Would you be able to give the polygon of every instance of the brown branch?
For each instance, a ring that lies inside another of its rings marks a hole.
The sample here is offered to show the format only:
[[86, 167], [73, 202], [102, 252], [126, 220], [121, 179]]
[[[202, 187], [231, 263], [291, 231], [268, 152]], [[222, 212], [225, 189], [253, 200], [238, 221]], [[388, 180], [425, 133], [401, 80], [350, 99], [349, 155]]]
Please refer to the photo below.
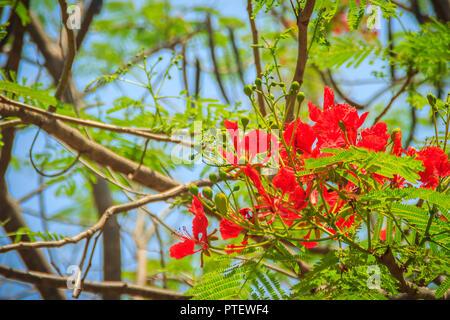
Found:
[[[253, 16], [252, 5], [252, 0], [247, 0], [247, 11], [249, 19], [252, 34], [253, 52], [255, 66], [256, 72], [256, 77], [261, 79], [262, 73], [261, 64], [261, 60], [259, 50], [257, 46], [259, 41], [258, 36], [255, 20], [252, 16]], [[260, 83], [257, 86], [258, 92], [257, 98], [258, 96], [258, 104], [261, 114], [265, 117], [266, 113], [264, 102], [264, 99], [262, 93], [262, 87]]]
[[195, 146], [191, 142], [163, 135], [145, 132], [146, 128], [138, 128], [122, 127], [108, 124], [91, 120], [86, 120], [63, 115], [55, 113], [50, 113], [45, 110], [22, 103], [10, 99], [0, 94], [0, 100], [5, 102], [31, 111], [52, 119], [57, 119], [66, 122], [74, 124], [96, 128], [111, 131], [113, 132], [130, 134], [161, 142], [168, 142], [185, 145], [186, 146], [191, 147]]
[[[298, 34], [298, 48], [297, 61], [296, 68], [294, 73], [293, 82], [295, 81], [302, 85], [305, 68], [308, 57], [307, 47], [308, 41], [307, 33], [308, 27], [315, 3], [315, 0], [308, 0], [305, 5], [304, 9], [300, 12], [297, 18]], [[298, 90], [293, 90], [291, 85], [289, 92], [293, 94], [288, 95], [286, 99], [286, 122], [291, 122], [294, 118], [294, 113], [296, 97]]]
[[[104, 146], [88, 139], [77, 130], [59, 121], [47, 116], [24, 108], [3, 99], [0, 103], [0, 115], [7, 117], [18, 117], [25, 123], [30, 123], [40, 127], [49, 134], [66, 144], [71, 148], [79, 152], [83, 155], [103, 166], [109, 166], [114, 170], [126, 175], [133, 174], [139, 165], [137, 163], [117, 154]], [[146, 187], [159, 191], [163, 191], [174, 187], [179, 184], [171, 179], [145, 166], [141, 166], [137, 174], [133, 176], [133, 181], [137, 182]]]
[[[103, 232], [103, 281], [121, 281], [121, 253], [120, 232], [120, 228], [117, 220], [117, 216], [113, 215], [106, 223]], [[95, 183], [92, 183], [92, 193], [99, 217], [110, 207], [114, 205], [108, 183], [103, 179], [99, 178]], [[116, 294], [106, 293], [102, 295], [104, 300], [120, 300], [120, 295]]]
[[[14, 28], [14, 38], [10, 52], [9, 52], [7, 61], [5, 67], [6, 75], [11, 81], [10, 72], [18, 73], [19, 66], [22, 55], [22, 50], [24, 42], [25, 26], [23, 26], [21, 20], [14, 11], [14, 15], [17, 15], [15, 24], [18, 24]], [[22, 2], [27, 10], [28, 10], [30, 2], [31, 1], [27, 0]]]
[[[388, 245], [388, 247], [384, 254], [375, 256], [377, 262], [386, 266], [391, 274], [399, 283], [399, 291], [406, 295], [402, 298], [413, 299], [423, 299], [432, 300], [436, 299], [434, 291], [426, 287], [416, 286], [412, 283], [404, 278], [403, 273], [406, 271], [404, 266], [398, 265], [392, 252], [391, 248]], [[441, 299], [450, 299], [450, 295], [448, 292]]]
[[[105, 295], [106, 294], [112, 294], [119, 295], [123, 294], [132, 295], [138, 295], [146, 298], [158, 300], [179, 300], [190, 299], [191, 297], [178, 292], [154, 287], [140, 286], [124, 282], [97, 282], [85, 281], [82, 285], [82, 290], [88, 292]], [[50, 288], [67, 288], [68, 277], [59, 277], [46, 273], [36, 272], [34, 271], [26, 272], [0, 265], [0, 274], [6, 278], [28, 283], [31, 283], [41, 287]]]
[[195, 181], [191, 183], [179, 185], [167, 191], [161, 193], [149, 195], [128, 203], [111, 206], [106, 210], [98, 221], [92, 227], [72, 237], [67, 237], [59, 240], [51, 241], [21, 242], [5, 245], [0, 248], [0, 253], [9, 252], [7, 251], [35, 248], [52, 248], [61, 247], [70, 244], [74, 244], [84, 239], [92, 237], [95, 233], [103, 229], [107, 221], [114, 215], [123, 212], [129, 211], [143, 206], [153, 202], [164, 201], [180, 195], [187, 192], [192, 184], [199, 186], [211, 185], [210, 180], [202, 180], [198, 181]]
[[216, 57], [215, 50], [214, 34], [213, 31], [210, 14], [209, 13], [206, 17], [206, 25], [208, 33], [209, 46], [211, 58], [213, 64], [215, 76], [220, 90], [227, 104], [230, 104], [230, 102], [225, 91], [223, 84]]
[[403, 85], [399, 90], [391, 99], [388, 104], [382, 111], [375, 119], [373, 123], [373, 125], [379, 122], [383, 116], [387, 113], [397, 98], [406, 90], [408, 86], [411, 82], [415, 74], [415, 72], [410, 72], [408, 75], [407, 79]]
[[[347, 95], [343, 93], [339, 86], [334, 79], [331, 70], [327, 69], [327, 73], [329, 80], [329, 82], [335, 91], [345, 102], [359, 110], [362, 110], [366, 108], [366, 106], [362, 105], [348, 97]], [[321, 74], [322, 80], [325, 80], [325, 76], [318, 68], [317, 71]]]
[[232, 27], [228, 27], [229, 34], [230, 40], [232, 46], [233, 52], [236, 62], [239, 77], [243, 85], [245, 85], [244, 74], [242, 63], [239, 52], [235, 37], [233, 28]]
[[64, 94], [71, 76], [71, 72], [77, 49], [76, 44], [75, 36], [73, 30], [67, 26], [68, 19], [69, 17], [67, 11], [67, 2], [64, 0], [59, 0], [60, 5], [62, 22], [66, 31], [67, 35], [68, 53], [64, 60], [64, 66], [61, 73], [60, 79], [59, 79], [56, 91], [55, 96], [59, 101]]
[[[1, 148], [0, 163], [0, 222], [7, 222], [2, 226], [7, 234], [14, 234], [17, 230], [28, 227], [27, 226], [22, 216], [19, 208], [16, 202], [9, 195], [5, 179], [5, 174], [10, 162], [14, 138], [14, 129], [12, 128], [2, 130], [4, 146]], [[27, 269], [41, 272], [52, 273], [51, 267], [48, 263], [41, 251], [37, 250], [21, 251], [19, 249], [18, 253], [27, 268]], [[57, 290], [37, 285], [36, 287], [40, 294], [44, 299], [61, 300], [65, 299], [62, 293]], [[30, 241], [30, 239], [26, 234], [21, 237], [26, 241]], [[10, 239], [13, 243], [16, 236], [10, 235]]]
[[95, 15], [99, 14], [103, 5], [103, 0], [91, 0], [91, 2], [83, 18], [80, 28], [77, 33], [76, 38], [76, 48], [80, 48], [85, 37], [87, 33]]

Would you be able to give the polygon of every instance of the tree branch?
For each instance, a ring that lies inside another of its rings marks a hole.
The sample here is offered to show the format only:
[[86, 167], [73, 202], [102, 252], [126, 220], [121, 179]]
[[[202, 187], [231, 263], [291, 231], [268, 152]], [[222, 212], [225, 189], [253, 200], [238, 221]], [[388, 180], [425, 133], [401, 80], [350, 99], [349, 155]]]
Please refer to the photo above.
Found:
[[[192, 298], [190, 297], [178, 292], [154, 287], [140, 286], [129, 283], [121, 282], [97, 282], [85, 281], [82, 285], [83, 291], [99, 294], [111, 294], [122, 295], [120, 294], [137, 295], [142, 296], [146, 298], [158, 300], [186, 300]], [[41, 287], [52, 288], [67, 288], [67, 284], [70, 279], [67, 277], [60, 277], [45, 273], [30, 271], [31, 272], [26, 272], [0, 265], [0, 274], [8, 279], [12, 279], [23, 282], [31, 283]]]
[[209, 45], [211, 57], [217, 82], [222, 95], [227, 103], [228, 104], [230, 104], [230, 102], [225, 91], [222, 81], [215, 53], [215, 48], [214, 35], [212, 27], [210, 14], [209, 13], [206, 17], [206, 23], [208, 34]]
[[[305, 5], [304, 9], [300, 12], [297, 18], [298, 34], [298, 49], [296, 69], [294, 74], [293, 81], [297, 81], [301, 86], [303, 82], [303, 78], [306, 64], [308, 57], [307, 47], [308, 41], [307, 32], [309, 23], [315, 4], [315, 0], [308, 0]], [[293, 90], [291, 85], [289, 92], [293, 94], [288, 95], [286, 101], [286, 122], [290, 122], [294, 120], [294, 113], [296, 97], [299, 89]]]
[[152, 202], [165, 201], [172, 198], [187, 192], [192, 184], [199, 186], [203, 186], [212, 184], [209, 180], [201, 180], [190, 183], [179, 185], [165, 192], [149, 195], [128, 203], [112, 206], [108, 208], [97, 222], [97, 223], [88, 229], [72, 237], [67, 237], [59, 240], [51, 241], [21, 242], [5, 245], [0, 248], [0, 253], [9, 252], [7, 251], [35, 248], [54, 248], [77, 243], [83, 239], [92, 237], [98, 231], [102, 230], [108, 220], [114, 215], [123, 212], [129, 211], [140, 207]]
[[[375, 256], [377, 262], [386, 266], [391, 274], [399, 283], [399, 291], [407, 295], [402, 298], [413, 299], [417, 299], [436, 300], [435, 291], [432, 290], [426, 287], [416, 286], [412, 283], [404, 278], [403, 274], [405, 270], [402, 266], [398, 265], [395, 260], [394, 256], [390, 247], [389, 246], [384, 254]], [[450, 299], [450, 295], [448, 292], [441, 299]]]
[[126, 158], [119, 155], [102, 145], [90, 140], [75, 129], [59, 121], [42, 114], [24, 108], [14, 103], [0, 99], [0, 115], [7, 117], [17, 117], [23, 120], [24, 123], [30, 123], [40, 127], [49, 134], [66, 144], [73, 149], [104, 167], [108, 166], [116, 171], [127, 175], [135, 173], [136, 169], [139, 168], [133, 176], [133, 181], [137, 182], [146, 187], [159, 191], [167, 190], [178, 185], [178, 183], [162, 174], [144, 166], [140, 166], [136, 163]]

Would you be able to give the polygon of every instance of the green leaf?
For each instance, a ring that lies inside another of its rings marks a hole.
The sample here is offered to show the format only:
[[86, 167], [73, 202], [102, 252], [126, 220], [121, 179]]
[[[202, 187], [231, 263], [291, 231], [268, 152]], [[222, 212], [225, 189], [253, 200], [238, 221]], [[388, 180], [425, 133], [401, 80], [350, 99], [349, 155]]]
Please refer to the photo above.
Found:
[[440, 298], [449, 290], [450, 286], [450, 278], [448, 275], [446, 278], [437, 289], [435, 293], [436, 298], [438, 299]]
[[58, 100], [52, 96], [46, 91], [32, 88], [20, 85], [16, 83], [7, 81], [0, 80], [0, 90], [10, 92], [22, 97], [25, 97], [39, 102], [46, 105], [52, 105], [56, 106], [58, 104]]

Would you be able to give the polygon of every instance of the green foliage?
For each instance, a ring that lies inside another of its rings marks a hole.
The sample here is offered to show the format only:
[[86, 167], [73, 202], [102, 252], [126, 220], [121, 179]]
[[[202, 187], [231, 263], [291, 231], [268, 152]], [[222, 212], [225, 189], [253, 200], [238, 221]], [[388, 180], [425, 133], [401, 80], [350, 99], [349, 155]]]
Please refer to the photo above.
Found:
[[[194, 300], [219, 299], [256, 299], [260, 300], [269, 299], [285, 299], [287, 296], [280, 282], [280, 275], [269, 269], [260, 263], [266, 252], [259, 250], [245, 249], [243, 253], [232, 253], [229, 255], [220, 256], [208, 261], [205, 267], [205, 271], [200, 282], [186, 292], [186, 295], [194, 295]], [[232, 259], [243, 254], [247, 257], [252, 256], [252, 259], [241, 261]]]
[[36, 89], [28, 86], [24, 86], [13, 82], [0, 80], [0, 90], [8, 92], [13, 93], [18, 96], [26, 99], [25, 102], [37, 102], [44, 105], [52, 105], [57, 106], [58, 102], [48, 91]]
[[435, 83], [440, 80], [448, 77], [448, 62], [450, 59], [450, 53], [448, 49], [448, 44], [450, 41], [450, 32], [449, 23], [445, 24], [436, 20], [421, 25], [421, 30], [416, 32], [410, 31], [405, 32], [394, 48], [393, 55], [390, 62], [405, 71], [412, 69], [420, 71], [430, 83]]
[[338, 149], [325, 149], [322, 151], [334, 154], [333, 156], [319, 158], [317, 159], [305, 159], [305, 169], [317, 169], [336, 164], [352, 164], [361, 167], [370, 172], [373, 172], [392, 179], [394, 174], [397, 174], [403, 177], [409, 181], [414, 182], [421, 177], [416, 173], [424, 169], [421, 162], [410, 157], [399, 157], [383, 152], [376, 152], [361, 148], [352, 147], [346, 150]]
[[350, 35], [346, 36], [340, 37], [330, 37], [329, 41], [329, 45], [317, 47], [312, 51], [310, 61], [321, 68], [337, 69], [345, 64], [345, 67], [352, 67], [356, 68], [369, 57], [376, 57], [380, 55], [383, 49], [376, 43], [370, 43], [365, 40], [359, 40]]
[[33, 231], [28, 228], [29, 227], [25, 227], [23, 228], [19, 228], [16, 232], [10, 233], [8, 233], [0, 237], [10, 237], [14, 236], [14, 243], [20, 242], [23, 236], [25, 236], [29, 237], [30, 241], [31, 242], [35, 242], [40, 240], [45, 241], [55, 241], [60, 240], [66, 237], [66, 236], [56, 233], [46, 231], [46, 232], [37, 231]]
[[436, 298], [441, 298], [450, 288], [450, 278], [448, 275], [446, 278], [441, 284], [438, 288], [435, 293]]

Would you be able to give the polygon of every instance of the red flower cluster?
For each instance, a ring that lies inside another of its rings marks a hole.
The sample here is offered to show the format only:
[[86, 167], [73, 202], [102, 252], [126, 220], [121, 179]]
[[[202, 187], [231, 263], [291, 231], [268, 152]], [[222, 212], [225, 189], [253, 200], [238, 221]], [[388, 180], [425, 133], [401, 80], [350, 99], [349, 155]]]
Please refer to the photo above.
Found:
[[[230, 165], [229, 172], [234, 172], [236, 179], [244, 177], [252, 190], [253, 205], [236, 211], [229, 209], [227, 215], [220, 222], [220, 233], [224, 241], [244, 235], [240, 245], [231, 244], [226, 247], [226, 252], [234, 252], [246, 247], [248, 243], [247, 226], [269, 226], [275, 224], [285, 230], [305, 230], [298, 242], [308, 248], [316, 246], [323, 232], [328, 233], [327, 240], [338, 232], [347, 235], [356, 230], [361, 221], [353, 205], [355, 199], [359, 197], [361, 190], [353, 181], [361, 180], [357, 176], [371, 174], [373, 178], [381, 184], [389, 183], [391, 188], [403, 188], [406, 182], [404, 178], [398, 175], [388, 178], [353, 165], [345, 170], [350, 179], [336, 179], [332, 177], [332, 170], [313, 172], [305, 168], [305, 159], [324, 157], [330, 155], [323, 151], [327, 148], [348, 148], [352, 146], [376, 152], [387, 152], [398, 157], [405, 156], [414, 156], [424, 164], [424, 171], [419, 172], [421, 187], [434, 189], [439, 185], [440, 179], [450, 174], [450, 165], [447, 155], [439, 147], [428, 147], [420, 151], [410, 148], [406, 152], [402, 147], [400, 129], [389, 135], [386, 123], [378, 123], [368, 128], [361, 129], [369, 112], [359, 115], [357, 109], [346, 104], [335, 104], [333, 90], [325, 86], [322, 110], [310, 102], [308, 105], [311, 124], [302, 122], [300, 118], [286, 124], [280, 140], [262, 130], [253, 130], [239, 138], [238, 122], [223, 121], [233, 145], [234, 150], [221, 152]], [[200, 198], [194, 197], [190, 211], [194, 214], [193, 229], [193, 237], [186, 235], [182, 237], [183, 242], [175, 245], [170, 249], [172, 257], [179, 258], [200, 251], [207, 252], [211, 234], [207, 235], [208, 222], [204, 214]], [[267, 153], [262, 162], [265, 163], [273, 150], [274, 144], [279, 152], [279, 171], [270, 179], [261, 175], [259, 169], [262, 164], [251, 164], [257, 155]], [[308, 215], [304, 212], [307, 207], [321, 215]], [[194, 245], [199, 245], [200, 249], [195, 252]], [[385, 237], [382, 232], [381, 239]]]
[[413, 147], [408, 148], [407, 154], [412, 156], [417, 154], [417, 160], [421, 160], [425, 168], [424, 171], [419, 172], [420, 178], [421, 176], [422, 187], [430, 189], [434, 189], [438, 186], [439, 182], [439, 178], [446, 177], [450, 175], [450, 163], [448, 157], [443, 150], [437, 147], [430, 146], [420, 151], [416, 151]]

